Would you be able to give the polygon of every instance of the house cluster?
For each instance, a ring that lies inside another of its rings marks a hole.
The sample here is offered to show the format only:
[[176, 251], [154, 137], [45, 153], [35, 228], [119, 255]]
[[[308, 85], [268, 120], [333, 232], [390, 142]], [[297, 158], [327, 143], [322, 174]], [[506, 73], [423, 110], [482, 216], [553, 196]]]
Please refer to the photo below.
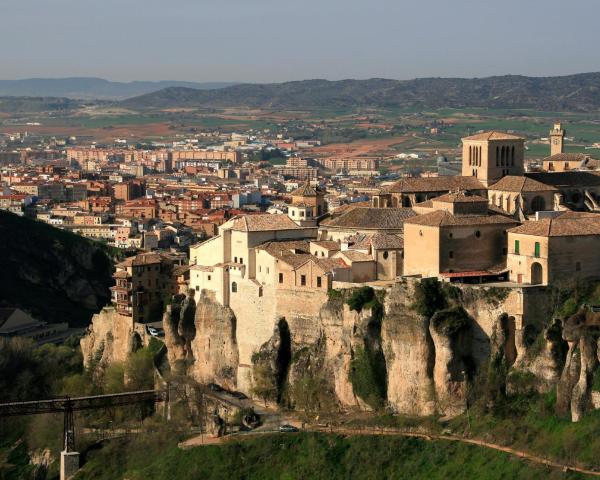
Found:
[[[500, 132], [487, 132], [463, 138], [463, 175], [451, 177], [405, 178], [382, 188], [373, 195], [370, 204], [348, 205], [329, 212], [324, 201], [326, 193], [308, 182], [293, 192], [287, 214], [235, 216], [220, 226], [217, 235], [190, 248], [189, 286], [192, 290], [209, 294], [226, 306], [234, 295], [262, 297], [266, 289], [323, 290], [344, 284], [390, 283], [403, 276], [432, 277], [455, 282], [503, 282], [507, 285], [552, 285], [573, 279], [598, 276], [600, 261], [596, 254], [600, 241], [600, 175], [585, 162], [549, 171], [524, 172], [524, 138]], [[556, 165], [564, 158], [561, 143], [564, 132], [557, 124], [558, 142], [553, 142], [553, 153], [544, 163]]]

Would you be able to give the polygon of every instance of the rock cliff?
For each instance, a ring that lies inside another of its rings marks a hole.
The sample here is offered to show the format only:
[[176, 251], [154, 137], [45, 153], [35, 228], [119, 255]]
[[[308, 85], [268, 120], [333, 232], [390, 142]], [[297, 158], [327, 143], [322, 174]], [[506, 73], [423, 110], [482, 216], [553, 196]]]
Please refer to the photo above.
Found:
[[[507, 394], [557, 391], [557, 410], [577, 420], [594, 404], [594, 377], [598, 364], [598, 336], [585, 317], [574, 317], [564, 322], [551, 318], [546, 290], [532, 288], [520, 289], [442, 284], [434, 280], [406, 280], [386, 289], [374, 290], [368, 287], [330, 292], [329, 299], [318, 296], [301, 316], [294, 309], [287, 315], [264, 316], [265, 305], [261, 305], [260, 333], [253, 337], [250, 327], [256, 311], [222, 306], [204, 292], [196, 298], [176, 296], [164, 315], [165, 341], [171, 367], [201, 383], [216, 383], [228, 389], [241, 391], [265, 402], [310, 411], [329, 409], [386, 409], [410, 416], [455, 416], [464, 411], [471, 402], [482, 401], [490, 409]], [[94, 326], [81, 344], [89, 356], [94, 352], [104, 361], [121, 358], [129, 350], [136, 328], [104, 312], [94, 319]], [[252, 355], [241, 356], [241, 341]], [[311, 300], [304, 291], [302, 301]], [[110, 327], [117, 320], [120, 326]], [[271, 333], [264, 332], [269, 324]]]

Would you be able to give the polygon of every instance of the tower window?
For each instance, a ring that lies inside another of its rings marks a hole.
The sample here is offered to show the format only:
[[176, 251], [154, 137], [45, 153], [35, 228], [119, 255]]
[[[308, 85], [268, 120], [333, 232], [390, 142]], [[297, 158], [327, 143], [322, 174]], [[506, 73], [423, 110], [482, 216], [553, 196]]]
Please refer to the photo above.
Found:
[[301, 275], [301, 286], [306, 286], [306, 275]]
[[279, 283], [282, 284], [283, 282], [283, 273], [279, 273]]
[[317, 284], [317, 288], [321, 288], [322, 285], [321, 276], [318, 276], [316, 279]]

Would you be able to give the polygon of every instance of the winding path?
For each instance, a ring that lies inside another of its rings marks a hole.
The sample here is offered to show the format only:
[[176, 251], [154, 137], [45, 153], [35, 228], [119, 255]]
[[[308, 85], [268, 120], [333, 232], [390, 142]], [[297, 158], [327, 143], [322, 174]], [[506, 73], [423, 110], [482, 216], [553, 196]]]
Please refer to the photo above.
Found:
[[[400, 436], [418, 438], [430, 441], [437, 440], [460, 442], [503, 452], [536, 464], [562, 470], [564, 472], [575, 472], [592, 476], [600, 477], [600, 471], [596, 471], [552, 461], [528, 452], [472, 438], [467, 438], [455, 435], [450, 435], [414, 432], [382, 427], [383, 428], [372, 427], [360, 429], [334, 426], [328, 427], [319, 427], [307, 426], [304, 431], [324, 433], [336, 433], [346, 435], [375, 435]], [[219, 438], [195, 437], [179, 444], [180, 448], [191, 448], [204, 445], [217, 445], [232, 441], [239, 441], [248, 440], [264, 434], [271, 434], [277, 432], [272, 430], [264, 430], [243, 434], [236, 434]]]

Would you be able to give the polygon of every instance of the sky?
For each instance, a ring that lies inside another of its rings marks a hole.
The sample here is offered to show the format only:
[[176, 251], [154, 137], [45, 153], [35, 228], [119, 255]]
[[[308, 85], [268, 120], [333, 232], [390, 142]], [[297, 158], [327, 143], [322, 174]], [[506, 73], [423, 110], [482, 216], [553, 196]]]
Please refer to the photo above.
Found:
[[400, 79], [423, 77], [478, 77], [509, 74], [540, 76], [600, 71], [600, 51], [598, 47], [598, 22], [600, 18], [600, 0], [193, 0], [0, 0], [0, 79], [40, 77], [95, 76], [114, 80], [161, 80], [267, 82], [321, 78], [329, 79], [382, 77]]

